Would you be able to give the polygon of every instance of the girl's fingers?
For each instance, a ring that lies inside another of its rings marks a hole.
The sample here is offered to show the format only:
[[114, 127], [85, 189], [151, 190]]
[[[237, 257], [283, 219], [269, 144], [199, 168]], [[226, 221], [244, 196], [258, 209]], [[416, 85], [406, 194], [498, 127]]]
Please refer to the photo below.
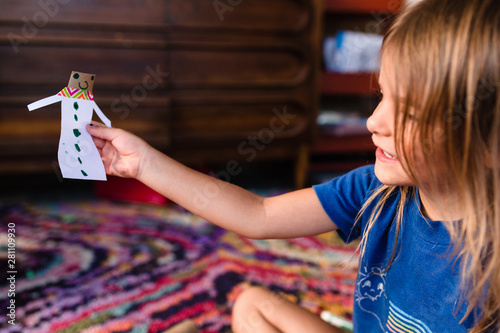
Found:
[[93, 122], [86, 126], [87, 131], [95, 138], [101, 139], [104, 140], [111, 141], [118, 135], [119, 131], [118, 129], [113, 128], [109, 128], [102, 124]]
[[103, 150], [102, 149], [105, 145], [107, 141], [96, 137], [93, 137], [94, 144], [95, 144], [99, 151]]
[[106, 128], [107, 126], [102, 123], [92, 120], [90, 123], [92, 127], [102, 127]]

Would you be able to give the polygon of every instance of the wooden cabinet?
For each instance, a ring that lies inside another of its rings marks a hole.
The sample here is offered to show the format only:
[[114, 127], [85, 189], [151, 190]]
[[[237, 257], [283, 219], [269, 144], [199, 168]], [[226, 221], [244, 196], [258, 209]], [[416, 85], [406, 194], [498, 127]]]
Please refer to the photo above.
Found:
[[[383, 34], [389, 23], [388, 18], [400, 10], [402, 6], [401, 0], [379, 0], [375, 1], [361, 0], [325, 0], [324, 7], [324, 26], [323, 37], [334, 35], [339, 30], [349, 30], [372, 33]], [[342, 172], [373, 161], [374, 155], [374, 147], [369, 134], [344, 135], [340, 136], [322, 133], [320, 129], [317, 141], [311, 151], [311, 171], [323, 171]], [[323, 106], [331, 104], [356, 101], [361, 112], [365, 114], [376, 106], [376, 100], [372, 98], [377, 86], [377, 75], [370, 73], [354, 73], [350, 74], [328, 72], [323, 70], [321, 76], [321, 102]]]
[[379, 15], [393, 14], [399, 11], [402, 8], [403, 0], [325, 0], [325, 11], [332, 13], [357, 14], [365, 15], [370, 14], [375, 18], [381, 16]]
[[115, 126], [130, 130], [173, 157], [187, 164], [217, 163], [233, 160], [243, 164], [260, 159], [277, 159], [290, 158], [297, 161], [297, 184], [303, 183], [306, 157], [313, 139], [319, 99], [321, 0], [260, 0], [246, 1], [158, 0], [148, 1], [90, 0], [86, 2], [5, 0], [0, 15], [0, 173], [53, 171], [56, 156], [60, 119], [60, 107], [56, 105], [28, 113], [26, 105], [41, 98], [55, 94], [66, 85], [72, 70], [96, 74], [94, 89], [95, 101]]

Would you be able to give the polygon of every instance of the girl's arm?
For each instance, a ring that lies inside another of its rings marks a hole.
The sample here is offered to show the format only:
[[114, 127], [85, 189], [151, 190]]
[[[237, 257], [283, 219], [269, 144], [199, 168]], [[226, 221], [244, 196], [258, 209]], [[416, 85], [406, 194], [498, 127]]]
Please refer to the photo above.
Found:
[[101, 153], [107, 174], [136, 178], [148, 186], [194, 213], [224, 228], [250, 238], [288, 238], [313, 235], [337, 229], [322, 207], [313, 189], [305, 189], [274, 197], [264, 198], [234, 185], [193, 170], [181, 164], [148, 145], [145, 141], [123, 130], [105, 127], [94, 122], [88, 129]]

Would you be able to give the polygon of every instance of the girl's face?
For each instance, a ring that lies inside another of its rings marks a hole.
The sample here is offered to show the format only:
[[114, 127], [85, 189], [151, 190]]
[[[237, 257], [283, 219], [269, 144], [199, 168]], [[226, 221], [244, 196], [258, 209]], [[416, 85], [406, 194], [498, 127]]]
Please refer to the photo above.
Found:
[[[421, 115], [417, 109], [410, 106], [407, 111], [405, 127], [402, 134], [404, 143], [395, 141], [396, 106], [399, 106], [399, 110], [405, 110], [404, 100], [405, 92], [397, 85], [395, 69], [389, 55], [382, 58], [379, 82], [382, 94], [382, 98], [379, 104], [367, 121], [367, 126], [372, 135], [372, 139], [376, 147], [375, 175], [383, 184], [391, 186], [417, 186], [416, 182], [405, 170], [404, 166], [410, 167], [418, 183], [423, 211], [426, 216], [434, 220], [445, 220], [452, 221], [462, 218], [460, 207], [457, 203], [457, 199], [454, 195], [454, 183], [449, 178], [446, 166], [444, 146], [442, 144], [447, 138], [441, 135], [434, 135], [442, 132], [439, 123], [433, 129], [433, 136], [425, 140], [413, 137], [418, 134], [417, 127], [424, 125], [418, 123]], [[404, 152], [411, 157], [411, 161], [406, 161], [404, 156], [398, 156], [398, 152]], [[428, 164], [432, 161], [432, 171]], [[425, 142], [431, 142], [428, 148]], [[394, 91], [398, 91], [397, 97]]]
[[395, 135], [395, 127], [396, 105], [397, 101], [394, 92], [397, 87], [395, 80], [394, 66], [388, 61], [387, 56], [382, 59], [379, 81], [382, 97], [377, 107], [367, 121], [368, 130], [372, 133], [372, 140], [377, 148], [376, 152], [375, 173], [378, 179], [385, 185], [398, 186], [412, 186], [416, 185], [404, 169], [402, 163], [402, 156], [398, 156], [396, 152]]

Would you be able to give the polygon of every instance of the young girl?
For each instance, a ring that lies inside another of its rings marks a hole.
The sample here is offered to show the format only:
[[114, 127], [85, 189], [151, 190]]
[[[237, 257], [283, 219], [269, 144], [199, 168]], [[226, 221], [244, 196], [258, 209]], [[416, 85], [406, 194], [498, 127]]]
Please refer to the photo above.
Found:
[[[384, 40], [379, 82], [383, 97], [367, 124], [377, 149], [375, 165], [357, 169], [328, 183], [275, 197], [263, 198], [235, 186], [193, 171], [164, 155], [130, 133], [96, 124], [88, 126], [109, 174], [136, 178], [195, 213], [220, 226], [251, 238], [286, 238], [315, 235], [336, 229], [345, 242], [362, 237], [361, 255], [354, 302], [354, 323], [356, 332], [499, 332], [500, 286], [500, 95], [500, 2], [496, 0], [423, 0], [404, 11], [396, 20]], [[314, 315], [262, 288], [254, 287], [243, 293], [233, 307], [233, 332], [336, 332], [333, 328]], [[207, 187], [212, 189], [204, 199], [210, 203], [201, 206], [196, 199]]]

